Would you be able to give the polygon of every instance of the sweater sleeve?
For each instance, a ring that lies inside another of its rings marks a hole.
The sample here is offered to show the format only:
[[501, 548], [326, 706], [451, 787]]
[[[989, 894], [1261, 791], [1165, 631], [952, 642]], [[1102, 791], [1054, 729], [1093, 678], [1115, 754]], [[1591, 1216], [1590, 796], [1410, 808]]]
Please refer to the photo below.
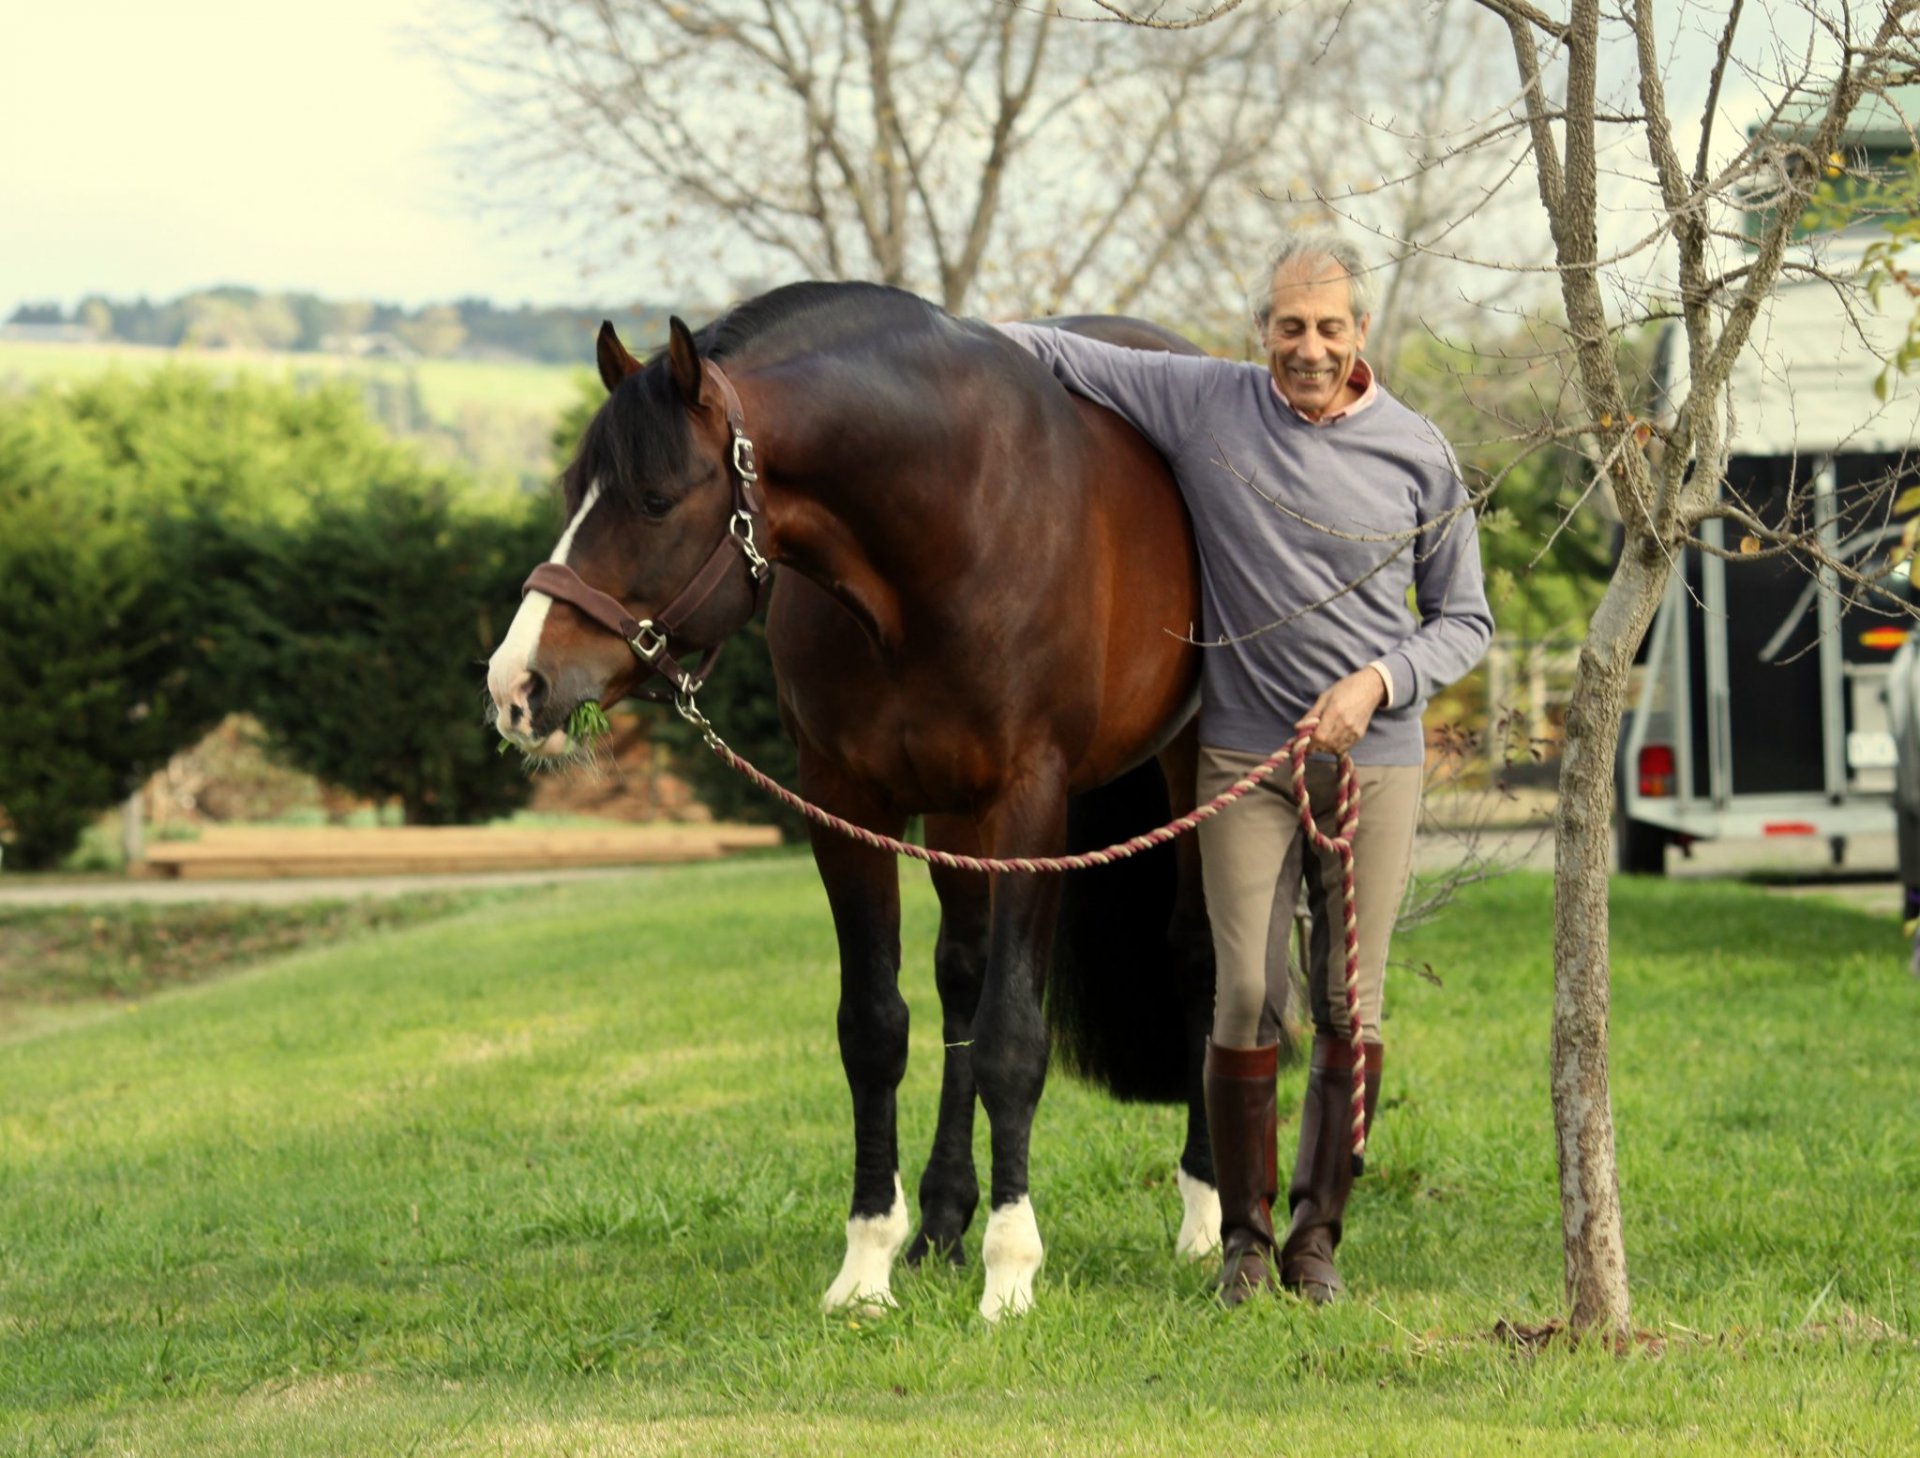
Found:
[[1201, 414], [1201, 403], [1209, 378], [1220, 363], [1207, 356], [1128, 348], [1099, 341], [1047, 326], [1007, 323], [995, 326], [1039, 360], [1067, 389], [1119, 414], [1170, 460]]
[[1463, 676], [1479, 662], [1490, 640], [1494, 624], [1486, 598], [1476, 518], [1450, 449], [1442, 466], [1428, 472], [1417, 519], [1421, 534], [1414, 543], [1414, 597], [1421, 620], [1414, 633], [1381, 658], [1394, 684], [1393, 703], [1420, 703]]

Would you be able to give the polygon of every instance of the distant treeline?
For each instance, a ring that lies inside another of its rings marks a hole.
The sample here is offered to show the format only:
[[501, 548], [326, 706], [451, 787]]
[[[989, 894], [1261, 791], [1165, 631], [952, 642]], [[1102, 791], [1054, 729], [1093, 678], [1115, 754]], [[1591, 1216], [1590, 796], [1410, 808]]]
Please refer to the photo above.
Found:
[[[331, 300], [307, 293], [276, 293], [225, 285], [156, 303], [145, 298], [129, 301], [90, 294], [68, 313], [57, 303], [22, 304], [6, 322], [10, 324], [84, 326], [98, 338], [165, 347], [238, 348], [310, 352], [394, 354], [425, 357], [502, 356], [556, 363], [583, 363], [591, 360], [592, 338], [601, 320], [611, 318], [627, 339], [664, 339], [670, 307], [636, 303], [621, 307], [497, 307], [486, 299], [469, 298], [409, 310], [398, 305], [361, 300]], [[685, 306], [678, 311], [703, 319], [699, 306]]]

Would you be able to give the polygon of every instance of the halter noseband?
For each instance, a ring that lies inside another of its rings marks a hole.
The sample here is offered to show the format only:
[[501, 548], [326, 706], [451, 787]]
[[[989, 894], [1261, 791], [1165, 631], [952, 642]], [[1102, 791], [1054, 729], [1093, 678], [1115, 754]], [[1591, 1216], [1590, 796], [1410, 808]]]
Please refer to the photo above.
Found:
[[523, 584], [523, 596], [535, 590], [566, 602], [625, 641], [637, 657], [670, 685], [665, 692], [647, 685], [636, 689], [638, 696], [657, 702], [689, 701], [709, 676], [726, 637], [706, 649], [691, 672], [683, 667], [669, 649], [669, 641], [727, 578], [737, 550], [754, 585], [756, 611], [763, 600], [772, 569], [757, 547], [754, 529], [764, 510], [753, 443], [746, 432], [742, 407], [736, 390], [716, 362], [702, 360], [703, 375], [718, 389], [726, 411], [729, 433], [728, 455], [734, 508], [724, 535], [686, 586], [651, 619], [636, 619], [618, 599], [587, 584], [569, 565], [549, 561], [536, 567]]

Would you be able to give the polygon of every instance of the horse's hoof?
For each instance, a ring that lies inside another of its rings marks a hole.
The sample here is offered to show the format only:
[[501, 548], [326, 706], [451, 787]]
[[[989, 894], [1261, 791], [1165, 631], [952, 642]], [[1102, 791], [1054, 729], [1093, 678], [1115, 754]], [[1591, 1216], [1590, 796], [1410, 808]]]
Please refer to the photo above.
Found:
[[1217, 1188], [1191, 1176], [1183, 1169], [1176, 1169], [1176, 1183], [1183, 1203], [1183, 1221], [1176, 1240], [1175, 1255], [1191, 1262], [1217, 1256], [1221, 1249], [1221, 1210]]
[[1029, 1199], [1024, 1196], [990, 1214], [983, 1242], [983, 1260], [986, 1270], [985, 1288], [979, 1308], [983, 1317], [992, 1324], [1007, 1315], [1017, 1315], [1032, 1308], [1034, 1279], [1043, 1259], [1043, 1247]]
[[822, 1309], [830, 1313], [855, 1307], [874, 1313], [896, 1305], [890, 1289], [890, 1274], [893, 1261], [906, 1240], [909, 1224], [903, 1190], [896, 1174], [894, 1200], [891, 1209], [881, 1216], [852, 1216], [847, 1223], [847, 1246], [842, 1268], [822, 1298]]
[[905, 1260], [909, 1266], [917, 1269], [930, 1257], [956, 1268], [964, 1268], [967, 1263], [964, 1249], [959, 1236], [947, 1237], [931, 1237], [922, 1229], [909, 1245], [905, 1254]]

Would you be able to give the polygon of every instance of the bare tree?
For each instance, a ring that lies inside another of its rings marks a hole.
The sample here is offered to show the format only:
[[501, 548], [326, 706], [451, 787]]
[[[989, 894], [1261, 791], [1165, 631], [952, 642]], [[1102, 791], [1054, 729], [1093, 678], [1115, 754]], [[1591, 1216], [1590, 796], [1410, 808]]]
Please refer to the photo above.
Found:
[[1335, 0], [1288, 6], [1300, 43], [1274, 46], [1266, 5], [1190, 34], [1151, 38], [1124, 27], [1066, 25], [1063, 7], [988, 0], [476, 0], [491, 24], [462, 27], [457, 60], [492, 104], [503, 127], [491, 156], [518, 188], [535, 181], [591, 248], [624, 252], [682, 285], [712, 286], [713, 270], [749, 279], [788, 269], [812, 277], [870, 279], [913, 288], [956, 310], [1149, 309], [1204, 272], [1189, 263], [1228, 214], [1256, 199], [1245, 178], [1284, 125], [1305, 127], [1343, 87], [1305, 74], [1322, 60], [1308, 38], [1341, 8]]

